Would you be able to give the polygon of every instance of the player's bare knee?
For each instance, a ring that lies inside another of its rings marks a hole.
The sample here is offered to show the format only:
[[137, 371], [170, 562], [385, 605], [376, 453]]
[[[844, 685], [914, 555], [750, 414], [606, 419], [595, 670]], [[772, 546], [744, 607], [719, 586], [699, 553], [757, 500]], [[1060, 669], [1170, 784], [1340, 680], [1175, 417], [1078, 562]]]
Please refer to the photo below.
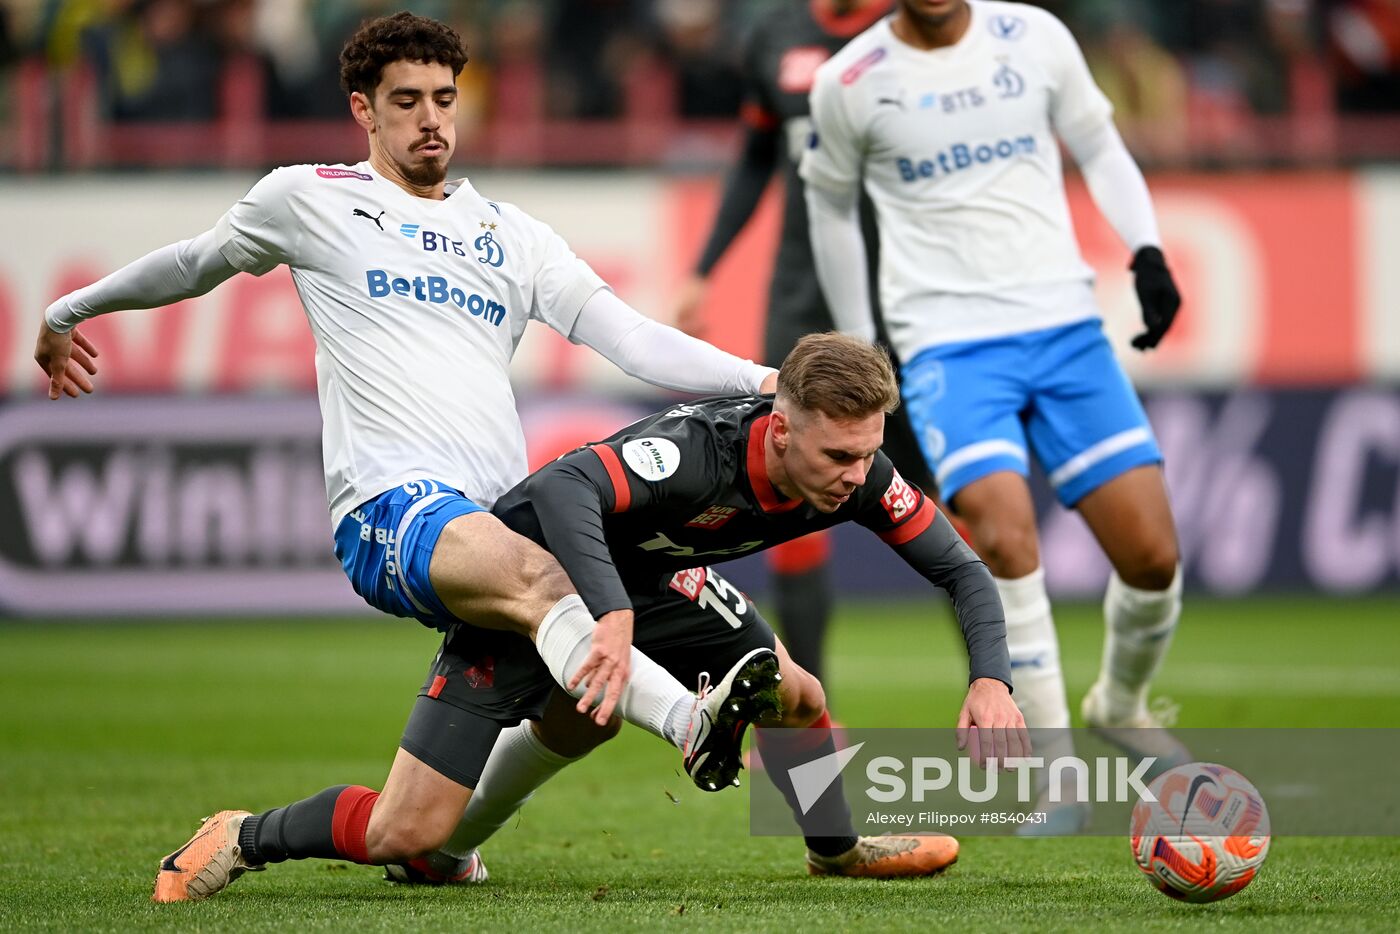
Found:
[[1034, 527], [1023, 527], [1018, 524], [1001, 525], [991, 521], [985, 521], [972, 528], [972, 534], [979, 554], [995, 576], [1007, 579], [1015, 579], [1031, 573], [1039, 566], [1038, 544]]
[[1118, 569], [1119, 575], [1126, 584], [1137, 589], [1151, 591], [1160, 591], [1169, 588], [1177, 572], [1179, 554], [1175, 542], [1169, 539], [1160, 543], [1150, 543], [1139, 549], [1128, 566]]

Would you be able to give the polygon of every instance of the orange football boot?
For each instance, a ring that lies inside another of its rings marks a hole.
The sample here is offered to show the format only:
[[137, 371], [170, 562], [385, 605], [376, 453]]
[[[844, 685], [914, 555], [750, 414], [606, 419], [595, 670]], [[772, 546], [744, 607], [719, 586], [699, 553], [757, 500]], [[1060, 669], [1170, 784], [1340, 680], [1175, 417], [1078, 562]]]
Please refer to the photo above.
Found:
[[809, 850], [806, 859], [809, 874], [817, 876], [831, 875], [870, 878], [885, 878], [926, 876], [940, 872], [955, 862], [959, 852], [959, 843], [954, 837], [943, 835], [911, 835], [899, 836], [860, 837], [855, 847], [843, 854], [832, 857], [821, 856]]
[[155, 882], [152, 900], [159, 903], [202, 900], [224, 889], [246, 871], [264, 869], [262, 865], [252, 866], [243, 859], [238, 843], [239, 831], [244, 820], [251, 812], [240, 810], [225, 810], [205, 819], [196, 834], [181, 847], [163, 859]]

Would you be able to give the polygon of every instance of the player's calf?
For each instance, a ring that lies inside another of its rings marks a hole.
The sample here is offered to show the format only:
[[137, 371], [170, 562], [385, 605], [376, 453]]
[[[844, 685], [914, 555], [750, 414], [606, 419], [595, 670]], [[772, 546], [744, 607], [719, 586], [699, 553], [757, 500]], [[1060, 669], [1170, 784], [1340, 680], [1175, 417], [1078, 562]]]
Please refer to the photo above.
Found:
[[373, 864], [402, 863], [426, 856], [436, 851], [449, 839], [470, 799], [471, 790], [400, 747], [382, 792], [363, 815], [364, 823], [350, 827], [351, 815], [347, 814], [338, 822], [342, 827], [340, 836], [353, 838], [357, 831], [363, 833], [362, 862]]
[[809, 853], [822, 859], [839, 857], [852, 851], [859, 844], [839, 774], [814, 801], [801, 801], [792, 779], [793, 770], [808, 763], [835, 755], [836, 749], [830, 716], [824, 709], [816, 719], [797, 729], [759, 729], [754, 742], [762, 756], [765, 773], [787, 802], [798, 825], [802, 829]]
[[784, 728], [805, 728], [816, 722], [826, 712], [826, 701], [824, 689], [818, 678], [796, 664], [780, 641], [775, 644], [775, 651], [778, 656], [782, 681], [780, 687], [782, 706], [782, 716], [780, 721], [773, 725]]

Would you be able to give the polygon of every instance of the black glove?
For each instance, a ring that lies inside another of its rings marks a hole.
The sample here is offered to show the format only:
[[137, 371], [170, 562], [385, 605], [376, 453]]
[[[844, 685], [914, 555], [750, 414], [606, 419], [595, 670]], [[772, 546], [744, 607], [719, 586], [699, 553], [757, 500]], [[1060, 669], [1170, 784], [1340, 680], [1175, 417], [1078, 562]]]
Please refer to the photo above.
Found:
[[1132, 339], [1131, 345], [1140, 351], [1155, 348], [1170, 329], [1181, 303], [1181, 297], [1160, 249], [1153, 246], [1144, 246], [1137, 251], [1130, 266], [1135, 275], [1135, 288], [1141, 308], [1146, 331]]

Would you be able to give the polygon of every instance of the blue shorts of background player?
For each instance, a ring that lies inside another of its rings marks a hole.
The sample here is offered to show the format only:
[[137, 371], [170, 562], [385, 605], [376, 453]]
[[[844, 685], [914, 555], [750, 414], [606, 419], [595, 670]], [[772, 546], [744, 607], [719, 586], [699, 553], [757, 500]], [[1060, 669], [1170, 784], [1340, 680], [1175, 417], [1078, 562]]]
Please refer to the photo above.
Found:
[[430, 627], [444, 631], [457, 620], [437, 596], [430, 582], [429, 571], [434, 548], [445, 526], [459, 516], [488, 511], [445, 483], [425, 478], [396, 487], [360, 505], [342, 520], [335, 532], [336, 554], [357, 593], [375, 608], [392, 615], [416, 619]]
[[946, 502], [970, 483], [998, 471], [1009, 470], [1028, 476], [1030, 453], [1041, 463], [1060, 502], [1070, 508], [1088, 493], [1136, 466], [1161, 463], [1161, 453], [1138, 397], [1118, 363], [1097, 318], [1068, 325], [1004, 337], [934, 346], [919, 353], [903, 367], [903, 393], [909, 416]]

